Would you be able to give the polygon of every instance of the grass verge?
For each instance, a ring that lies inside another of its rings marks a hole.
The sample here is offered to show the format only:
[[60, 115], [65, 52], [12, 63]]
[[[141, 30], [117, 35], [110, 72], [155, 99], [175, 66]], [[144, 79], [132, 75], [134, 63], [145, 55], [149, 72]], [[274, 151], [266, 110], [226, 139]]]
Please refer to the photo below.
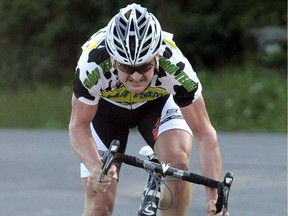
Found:
[[[247, 67], [243, 66], [241, 67], [232, 67], [222, 68], [221, 71], [200, 71], [198, 74], [203, 86], [203, 94], [205, 98], [208, 111], [213, 124], [218, 131], [238, 131], [257, 132], [261, 131], [278, 132], [287, 132], [287, 80], [286, 73], [278, 73], [280, 71], [264, 69], [260, 67], [249, 66]], [[67, 128], [71, 109], [70, 103], [72, 91], [72, 86], [67, 86], [60, 88], [54, 88], [45, 86], [41, 86], [33, 90], [13, 91], [3, 91], [0, 94], [0, 127], [11, 128]]]
[[60, 89], [50, 88], [46, 86], [41, 86], [43, 87], [38, 87], [32, 90], [26, 90], [14, 92], [15, 91], [2, 92], [0, 95], [0, 127], [11, 128], [67, 128], [71, 109], [70, 102], [72, 93], [72, 88], [66, 86]]
[[275, 70], [252, 66], [231, 67], [221, 69], [221, 72], [200, 72], [199, 75], [203, 85], [203, 94], [206, 100], [206, 105], [209, 113], [214, 125], [218, 130], [225, 131], [247, 131], [252, 132], [259, 131], [282, 132], [287, 132], [287, 78], [285, 73]]

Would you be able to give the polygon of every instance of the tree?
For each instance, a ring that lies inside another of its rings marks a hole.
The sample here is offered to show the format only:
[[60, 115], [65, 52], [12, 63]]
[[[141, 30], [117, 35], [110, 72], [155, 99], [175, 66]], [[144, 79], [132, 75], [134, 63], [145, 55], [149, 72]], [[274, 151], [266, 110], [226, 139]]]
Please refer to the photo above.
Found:
[[[81, 45], [98, 29], [104, 27], [113, 16], [123, 7], [132, 2], [127, 0], [92, 0], [43, 0], [39, 1], [23, 0], [0, 0], [0, 75], [6, 79], [0, 79], [1, 88], [13, 85], [19, 87], [31, 86], [39, 82], [46, 82], [58, 85], [72, 79], [74, 70], [80, 51]], [[240, 59], [243, 50], [242, 35], [247, 28], [268, 25], [287, 25], [286, 2], [282, 1], [271, 2], [270, 0], [256, 1], [249, 0], [239, 1], [233, 0], [229, 1], [203, 0], [182, 0], [178, 1], [166, 0], [140, 0], [137, 1], [158, 17], [164, 30], [174, 33], [177, 44], [194, 65], [206, 67], [214, 67], [222, 63], [226, 63], [236, 57]]]

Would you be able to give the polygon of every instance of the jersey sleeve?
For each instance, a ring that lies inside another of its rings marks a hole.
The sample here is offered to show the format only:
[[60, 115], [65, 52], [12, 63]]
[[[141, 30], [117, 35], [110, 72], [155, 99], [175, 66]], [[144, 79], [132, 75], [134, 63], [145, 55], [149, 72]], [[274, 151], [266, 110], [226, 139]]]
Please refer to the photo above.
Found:
[[81, 69], [77, 68], [75, 73], [74, 80], [74, 84], [73, 91], [76, 98], [82, 102], [86, 104], [92, 105], [97, 104], [97, 102], [96, 97], [91, 95], [87, 88], [84, 86], [82, 80], [81, 82], [80, 74], [80, 70]]
[[164, 42], [161, 48], [159, 59], [159, 79], [168, 91], [173, 95], [175, 103], [179, 106], [182, 107], [186, 106], [190, 104], [194, 101], [198, 99], [201, 94], [202, 90], [202, 86], [198, 77], [187, 58], [185, 57], [172, 39], [173, 35], [169, 33], [164, 32]]
[[74, 77], [74, 84], [73, 91], [76, 98], [82, 102], [89, 105], [97, 105], [100, 98], [101, 93], [97, 91], [95, 87], [91, 88], [88, 87], [87, 81], [89, 76], [91, 76], [93, 70], [95, 70], [96, 69], [92, 69], [89, 71], [86, 64], [85, 65], [81, 65], [81, 63], [83, 55], [79, 59], [78, 63]]
[[103, 72], [101, 65], [101, 61], [106, 58], [109, 58], [108, 54], [106, 55], [102, 52], [100, 47], [103, 40], [105, 31], [103, 29], [93, 35], [82, 47], [82, 53], [78, 61], [74, 78], [74, 86], [73, 91], [76, 98], [82, 102], [89, 105], [94, 105], [98, 104], [98, 102], [101, 96], [101, 87], [102, 89], [100, 77]]

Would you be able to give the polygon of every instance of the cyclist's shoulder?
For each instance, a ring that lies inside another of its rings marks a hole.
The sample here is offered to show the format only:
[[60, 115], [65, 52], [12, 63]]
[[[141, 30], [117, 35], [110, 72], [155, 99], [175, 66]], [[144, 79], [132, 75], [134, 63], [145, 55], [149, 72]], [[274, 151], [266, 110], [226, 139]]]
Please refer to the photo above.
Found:
[[159, 53], [160, 57], [164, 57], [168, 59], [175, 60], [175, 61], [180, 60], [184, 57], [181, 50], [178, 47], [173, 39], [173, 34], [168, 32], [162, 31], [163, 39], [162, 45], [161, 45]]
[[105, 46], [105, 41], [104, 43], [105, 35], [107, 27], [103, 27], [105, 28], [102, 28], [95, 33], [83, 44], [81, 48], [82, 48], [82, 53], [85, 53], [91, 51], [91, 50], [102, 46], [102, 47]]
[[104, 38], [105, 40], [106, 27], [101, 29], [95, 33], [86, 41], [82, 47], [82, 52], [80, 57], [78, 63], [77, 67], [81, 70], [79, 71], [84, 71], [85, 74], [86, 72], [87, 71], [92, 71], [97, 68], [102, 68], [105, 72], [107, 69], [107, 65], [111, 66], [111, 63], [109, 54], [106, 48], [105, 42]]
[[162, 46], [167, 47], [174, 48], [172, 49], [177, 49], [178, 47], [177, 48], [176, 44], [173, 39], [174, 35], [171, 33], [164, 31], [162, 31], [162, 33], [163, 41]]

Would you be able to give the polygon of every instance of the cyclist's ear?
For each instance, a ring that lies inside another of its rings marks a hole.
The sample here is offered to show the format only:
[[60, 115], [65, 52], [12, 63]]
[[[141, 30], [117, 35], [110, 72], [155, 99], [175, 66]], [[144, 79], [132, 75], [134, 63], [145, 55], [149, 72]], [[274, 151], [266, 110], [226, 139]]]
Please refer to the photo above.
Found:
[[157, 74], [158, 74], [159, 70], [159, 54], [157, 54], [154, 58], [155, 64], [154, 69], [154, 73]]
[[156, 64], [155, 67], [156, 70], [159, 71], [159, 57], [160, 59], [159, 54], [157, 54], [154, 59], [155, 59]]

